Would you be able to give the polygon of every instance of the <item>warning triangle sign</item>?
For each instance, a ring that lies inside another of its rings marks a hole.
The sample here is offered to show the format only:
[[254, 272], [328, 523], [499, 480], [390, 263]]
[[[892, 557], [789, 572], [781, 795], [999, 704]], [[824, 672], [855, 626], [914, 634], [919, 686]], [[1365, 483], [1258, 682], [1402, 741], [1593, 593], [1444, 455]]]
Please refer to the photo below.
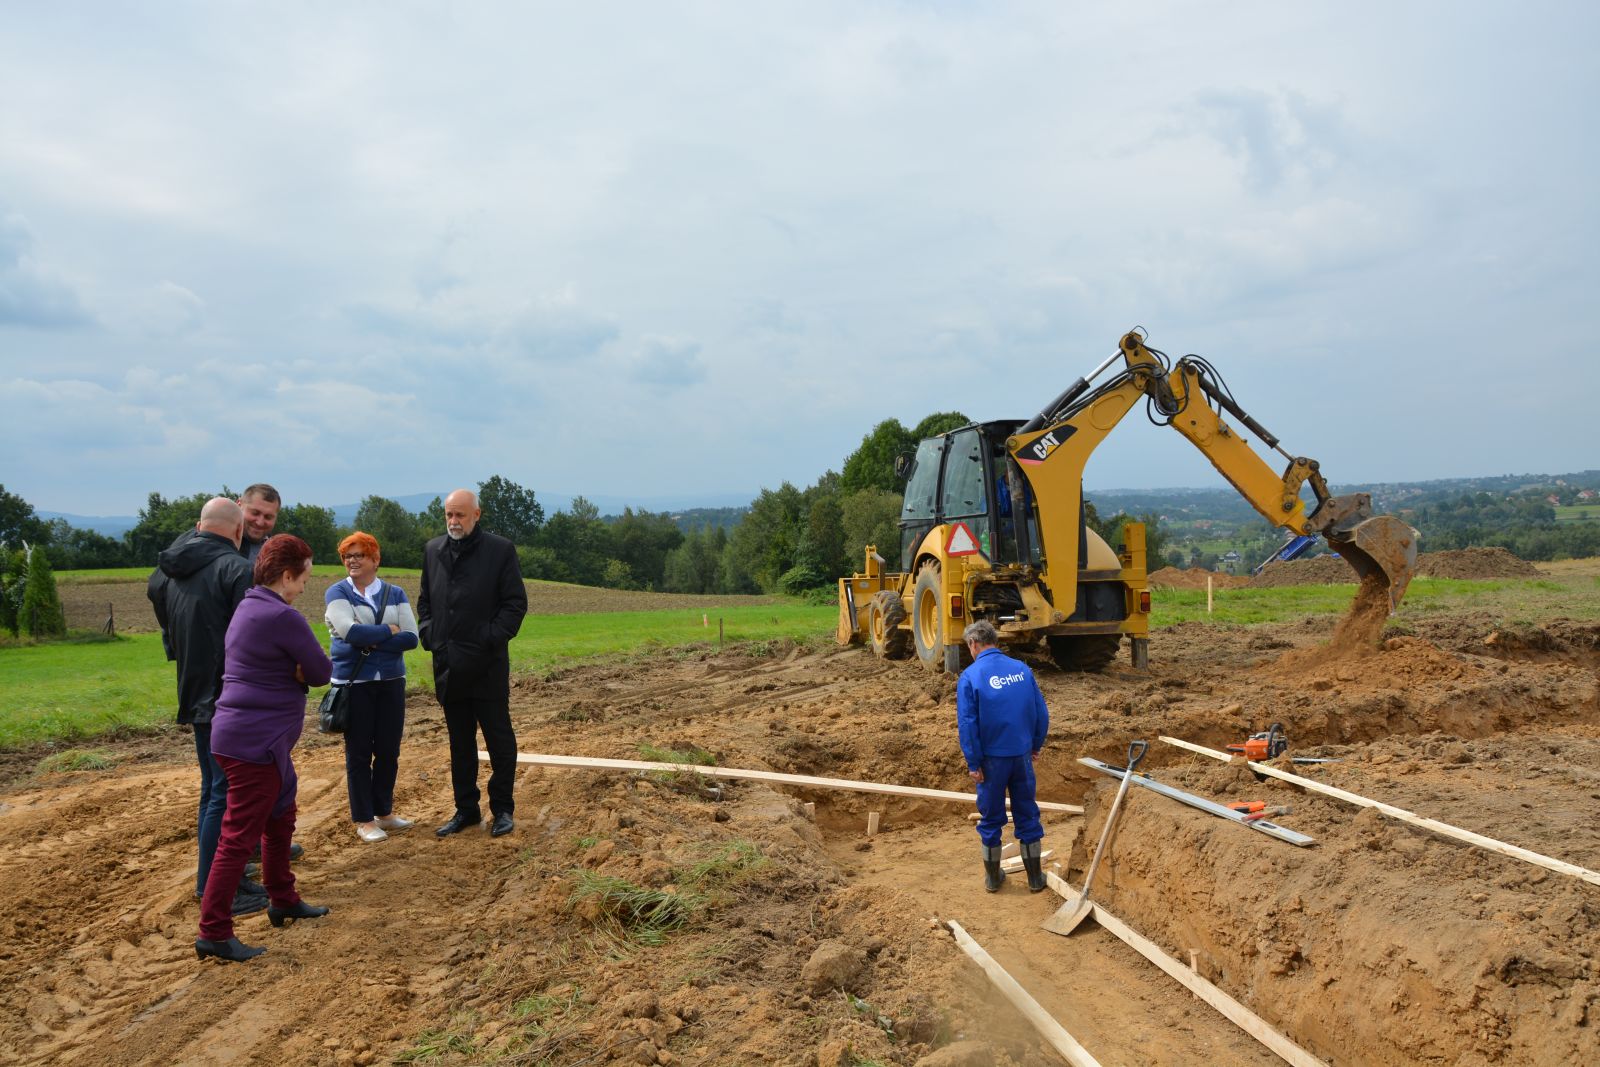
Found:
[[946, 555], [951, 557], [978, 554], [981, 550], [972, 532], [965, 523], [959, 522], [953, 525], [946, 547]]

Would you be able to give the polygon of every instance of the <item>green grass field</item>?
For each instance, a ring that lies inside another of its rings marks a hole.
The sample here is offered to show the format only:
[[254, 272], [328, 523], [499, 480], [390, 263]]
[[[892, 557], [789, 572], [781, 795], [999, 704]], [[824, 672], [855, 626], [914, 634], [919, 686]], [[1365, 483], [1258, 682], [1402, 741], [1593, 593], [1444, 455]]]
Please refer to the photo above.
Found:
[[1600, 504], [1582, 504], [1584, 505], [1559, 506], [1554, 509], [1557, 523], [1567, 523], [1600, 521]]
[[[174, 666], [166, 662], [158, 634], [135, 635], [44, 644], [0, 643], [0, 750], [42, 742], [75, 742], [122, 728], [151, 729], [173, 721], [175, 694]], [[818, 646], [831, 644], [837, 608], [792, 601], [712, 609], [707, 627], [699, 609], [528, 616], [511, 648], [513, 670], [543, 673], [581, 661], [623, 660], [659, 650], [717, 644], [719, 619], [723, 625], [722, 640], [730, 647], [763, 655], [769, 642], [788, 639]], [[1558, 615], [1581, 620], [1600, 619], [1600, 576], [1586, 567], [1562, 570], [1545, 579], [1476, 581], [1419, 578], [1412, 583], [1397, 622], [1465, 608], [1488, 613], [1503, 623], [1533, 623]], [[1156, 629], [1194, 620], [1222, 625], [1251, 625], [1342, 613], [1348, 608], [1357, 587], [1352, 584], [1217, 591], [1208, 617], [1205, 591], [1161, 590], [1154, 598], [1152, 621]], [[413, 686], [432, 687], [428, 655], [419, 650], [407, 657]], [[326, 630], [319, 624], [313, 627], [326, 643]]]
[[[175, 667], [166, 661], [158, 633], [40, 644], [0, 643], [0, 750], [47, 741], [77, 741], [122, 728], [147, 729], [174, 722], [176, 692]], [[763, 643], [778, 640], [831, 641], [837, 609], [793, 603], [724, 607], [708, 612], [680, 610], [579, 615], [529, 615], [510, 647], [513, 670], [543, 673], [577, 661], [606, 658], [621, 659], [660, 649], [717, 643], [719, 619], [724, 643], [758, 652]], [[432, 689], [429, 654], [418, 650], [407, 656], [412, 685]], [[327, 632], [321, 623], [312, 626], [326, 648]]]

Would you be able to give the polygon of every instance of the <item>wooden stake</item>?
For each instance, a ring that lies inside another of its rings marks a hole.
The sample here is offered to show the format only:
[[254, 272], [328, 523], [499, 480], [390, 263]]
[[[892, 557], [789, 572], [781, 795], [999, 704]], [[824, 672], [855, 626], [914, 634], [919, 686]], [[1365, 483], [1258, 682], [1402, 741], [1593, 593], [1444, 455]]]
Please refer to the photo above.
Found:
[[1207, 611], [1208, 615], [1212, 613], [1213, 609], [1213, 580], [1212, 576], [1208, 575], [1206, 580], [1207, 598]]
[[1190, 948], [1189, 953], [1191, 971], [1198, 973], [1198, 950]]
[[719, 622], [718, 647], [720, 651], [722, 647], [724, 639], [724, 620], [719, 616]]
[[1099, 1067], [1099, 1062], [1067, 1031], [1052, 1017], [953, 919], [946, 923], [961, 949], [984, 970], [992, 982], [1035, 1027], [1046, 1042], [1075, 1067]]
[[876, 811], [870, 811], [868, 814], [867, 831], [867, 838], [875, 837], [879, 829], [880, 813]]
[[[665, 771], [695, 773], [704, 777], [767, 781], [803, 787], [823, 788], [961, 802], [970, 805], [975, 800], [971, 793], [850, 780], [797, 775], [737, 768], [546, 754], [518, 753], [518, 763], [574, 769], [641, 771]], [[1039, 809], [1080, 815], [1084, 812], [1081, 806], [1038, 800]], [[489, 760], [488, 752], [479, 750], [479, 760], [485, 762]]]
[[815, 804], [814, 802], [806, 802], [804, 806], [807, 818], [811, 821], [815, 822], [816, 813]]
[[[1390, 817], [1493, 852], [1523, 861], [1600, 886], [1600, 873], [1469, 831], [1340, 789], [1252, 761], [1249, 766], [1253, 771], [1296, 784], [1308, 790], [1330, 796], [1358, 806], [1373, 808]], [[1167, 736], [1160, 736], [1163, 742], [1225, 762], [1234, 757], [1230, 754]]]
[[[1285, 1061], [1298, 1067], [1329, 1067], [1326, 1063], [1302, 1049], [1242, 1004], [1108, 912], [1100, 904], [1092, 904], [1094, 918], [1105, 929], [1126, 943]], [[1046, 871], [1047, 881], [1051, 888], [1070, 902], [1076, 902], [1080, 894], [1052, 871]]]

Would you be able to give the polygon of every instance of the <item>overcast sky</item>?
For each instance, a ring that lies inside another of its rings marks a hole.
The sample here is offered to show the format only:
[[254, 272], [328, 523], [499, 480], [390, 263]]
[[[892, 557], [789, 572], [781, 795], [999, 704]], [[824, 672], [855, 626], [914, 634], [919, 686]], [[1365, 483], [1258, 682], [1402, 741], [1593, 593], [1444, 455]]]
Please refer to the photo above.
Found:
[[[128, 515], [146, 499], [266, 479], [295, 501], [330, 505], [472, 484], [496, 473], [544, 493], [712, 500], [835, 470], [877, 421], [958, 409], [975, 418], [1028, 417], [1139, 324], [1171, 356], [1197, 351], [1219, 368], [1245, 409], [1339, 484], [1599, 467], [1595, 162], [1599, 8], [1583, 3], [1060, 3], [37, 3], [2, 0], [0, 42], [0, 483], [43, 510]], [[1224, 485], [1191, 445], [1134, 411], [1088, 466], [1087, 488]]]

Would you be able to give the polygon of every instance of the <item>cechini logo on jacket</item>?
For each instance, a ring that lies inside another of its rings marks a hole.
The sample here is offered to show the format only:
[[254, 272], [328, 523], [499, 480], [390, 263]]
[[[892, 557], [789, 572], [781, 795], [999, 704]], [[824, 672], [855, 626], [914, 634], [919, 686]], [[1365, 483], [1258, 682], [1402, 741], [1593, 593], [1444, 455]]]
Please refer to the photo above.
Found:
[[1024, 681], [1025, 675], [1021, 672], [1005, 676], [996, 675], [990, 677], [988, 683], [991, 688], [995, 690], [1000, 690], [1010, 684]]

